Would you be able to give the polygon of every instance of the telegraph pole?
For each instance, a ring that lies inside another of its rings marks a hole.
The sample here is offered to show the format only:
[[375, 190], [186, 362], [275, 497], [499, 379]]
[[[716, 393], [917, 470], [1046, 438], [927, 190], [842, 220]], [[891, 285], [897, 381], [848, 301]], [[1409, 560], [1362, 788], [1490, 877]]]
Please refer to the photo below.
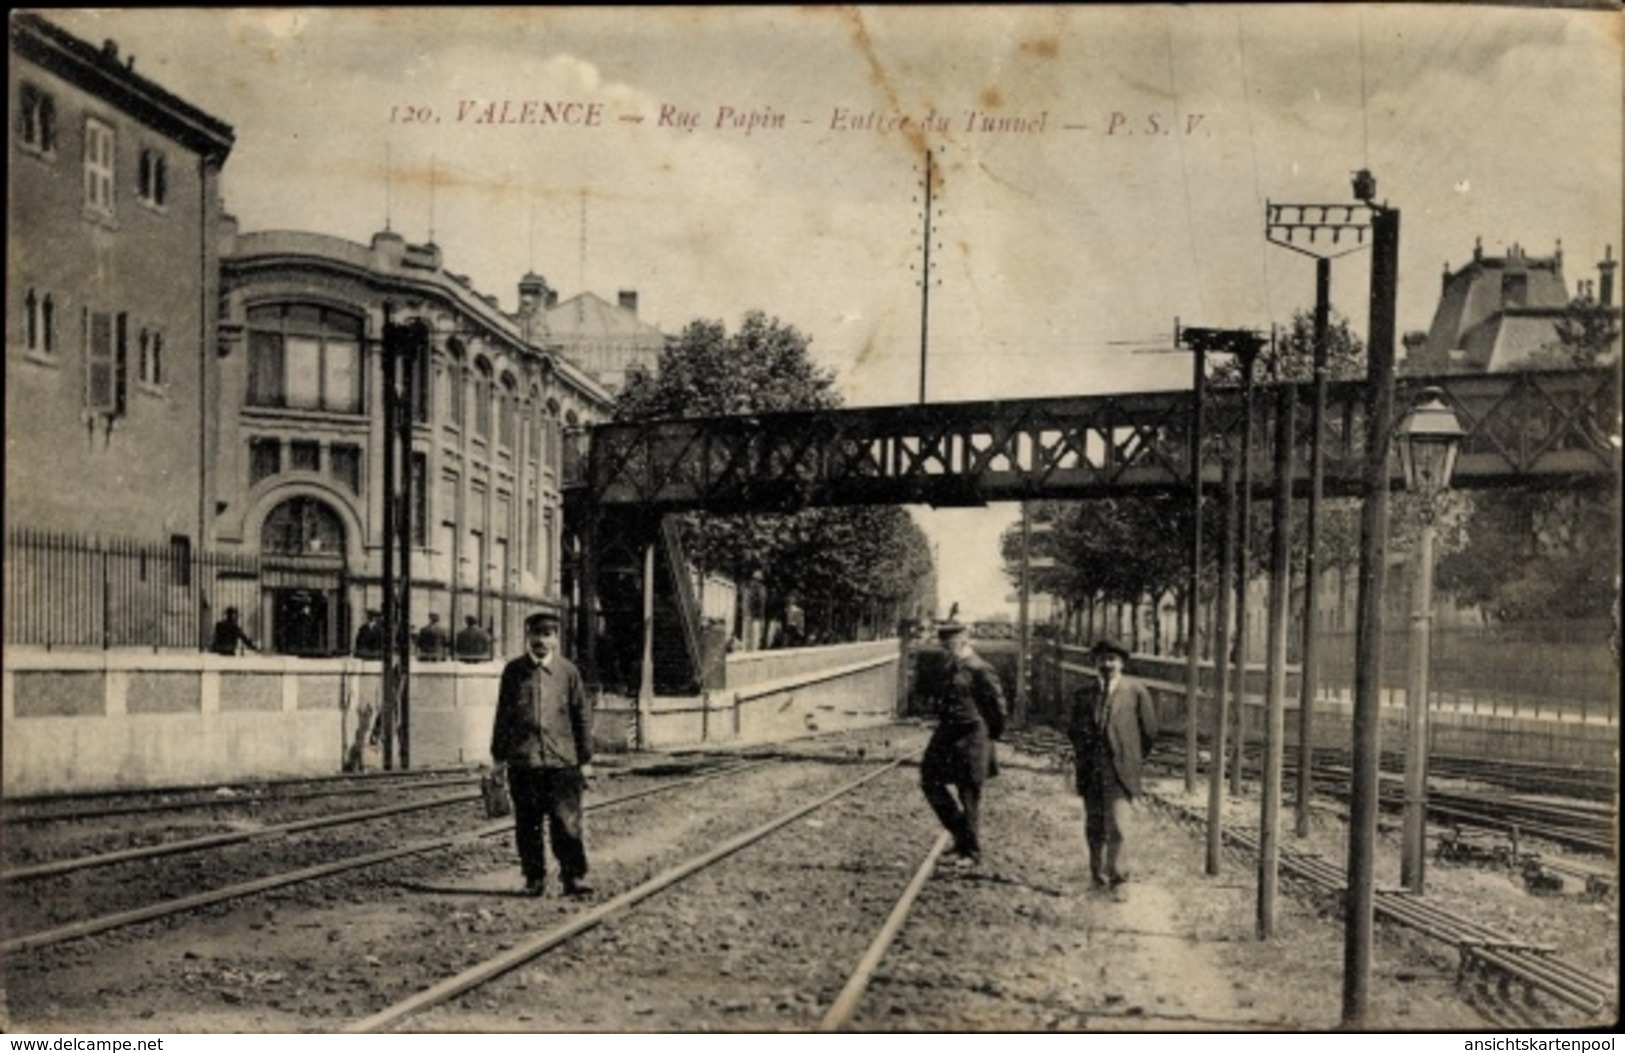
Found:
[[1261, 806], [1258, 863], [1257, 935], [1264, 940], [1273, 934], [1278, 883], [1280, 808], [1283, 768], [1289, 571], [1290, 567], [1289, 535], [1293, 456], [1292, 446], [1297, 396], [1296, 384], [1282, 383], [1277, 388], [1272, 529], [1268, 610], [1269, 637], [1264, 754], [1261, 776]]
[[932, 277], [932, 265], [931, 261], [933, 205], [935, 174], [933, 152], [927, 147], [925, 155], [924, 190], [921, 290], [920, 361], [920, 378], [919, 401], [925, 404], [927, 396], [927, 360], [929, 305], [929, 293]]
[[[1193, 345], [1194, 357], [1188, 458], [1190, 467], [1192, 511], [1191, 516], [1190, 565], [1187, 580], [1187, 650], [1185, 787], [1187, 794], [1195, 793], [1197, 768], [1197, 718], [1200, 687], [1200, 650], [1197, 645], [1203, 553], [1203, 521], [1202, 464], [1204, 420], [1206, 343], [1198, 340]], [[1175, 344], [1180, 344], [1183, 335], [1175, 319]]]
[[1030, 503], [1024, 500], [1021, 504], [1021, 537], [1022, 553], [1018, 613], [1018, 663], [1014, 723], [1016, 728], [1026, 728], [1028, 718], [1031, 668], [1030, 651], [1031, 647], [1030, 608], [1031, 578], [1031, 545], [1032, 529]]
[[[383, 711], [380, 718], [384, 769], [393, 769], [398, 735], [401, 768], [410, 767], [410, 560], [413, 535], [413, 505], [412, 453], [416, 394], [415, 371], [429, 351], [428, 328], [420, 317], [395, 324], [392, 305], [386, 305], [383, 341], [384, 451], [383, 641], [382, 652]], [[398, 575], [394, 566], [398, 555], [400, 568]]]
[[1243, 416], [1239, 471], [1239, 553], [1237, 561], [1236, 594], [1236, 667], [1234, 720], [1230, 780], [1232, 796], [1241, 797], [1246, 726], [1248, 628], [1248, 592], [1251, 557], [1252, 435], [1254, 428], [1254, 394], [1255, 366], [1260, 344], [1255, 337], [1236, 346], [1243, 373]]
[[1369, 1000], [1373, 941], [1374, 868], [1378, 797], [1380, 686], [1383, 659], [1382, 600], [1386, 574], [1389, 469], [1388, 456], [1392, 430], [1400, 212], [1375, 203], [1375, 178], [1364, 168], [1354, 177], [1354, 196], [1372, 208], [1373, 248], [1369, 318], [1365, 465], [1357, 607], [1352, 789], [1349, 821], [1342, 1024], [1351, 1029], [1363, 1028]]
[[1318, 546], [1324, 479], [1323, 437], [1328, 375], [1331, 260], [1367, 248], [1372, 206], [1364, 202], [1329, 204], [1266, 203], [1266, 237], [1268, 242], [1311, 257], [1316, 260], [1316, 299], [1314, 316], [1313, 399], [1311, 414], [1310, 483], [1306, 528], [1305, 584], [1298, 729], [1299, 759], [1296, 783], [1295, 833], [1300, 838], [1308, 836], [1312, 765], [1312, 710], [1318, 683], [1318, 611], [1319, 581]]
[[[1248, 381], [1249, 396], [1252, 364], [1261, 346], [1259, 335], [1247, 329], [1181, 328], [1176, 325], [1176, 343], [1190, 348], [1195, 354], [1190, 452], [1194, 501], [1192, 557], [1188, 575], [1191, 653], [1187, 657], [1187, 787], [1194, 786], [1195, 726], [1200, 661], [1195, 647], [1201, 560], [1201, 443], [1204, 421], [1201, 407], [1206, 398], [1205, 359], [1212, 353], [1228, 353], [1241, 359]], [[1222, 843], [1221, 819], [1228, 716], [1227, 699], [1232, 558], [1236, 548], [1237, 512], [1235, 465], [1228, 445], [1223, 454], [1222, 496], [1225, 536], [1221, 549], [1214, 632], [1214, 700], [1210, 736], [1207, 873], [1214, 876], [1219, 872]], [[1250, 412], [1244, 426], [1250, 430]]]

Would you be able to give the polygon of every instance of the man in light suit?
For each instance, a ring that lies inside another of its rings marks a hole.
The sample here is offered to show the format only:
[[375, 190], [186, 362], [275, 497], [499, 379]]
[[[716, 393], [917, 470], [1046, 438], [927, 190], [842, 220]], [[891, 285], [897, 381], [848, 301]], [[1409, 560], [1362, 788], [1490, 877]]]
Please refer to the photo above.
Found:
[[1154, 745], [1157, 729], [1156, 711], [1149, 692], [1142, 683], [1122, 673], [1129, 652], [1114, 641], [1102, 640], [1091, 649], [1100, 679], [1086, 684], [1077, 692], [1066, 731], [1073, 745], [1077, 791], [1083, 798], [1090, 871], [1094, 889], [1110, 889], [1117, 898], [1123, 898], [1122, 884], [1128, 879], [1126, 843], [1132, 831], [1137, 798], [1142, 794], [1141, 771], [1144, 759]]

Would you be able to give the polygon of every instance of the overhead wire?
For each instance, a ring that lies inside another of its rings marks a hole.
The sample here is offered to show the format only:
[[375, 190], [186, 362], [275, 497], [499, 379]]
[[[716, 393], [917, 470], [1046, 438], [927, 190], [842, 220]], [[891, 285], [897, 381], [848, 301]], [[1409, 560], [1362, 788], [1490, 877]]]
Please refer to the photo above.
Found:
[[[1179, 153], [1187, 229], [1192, 259], [1199, 310], [1204, 317], [1207, 313], [1203, 288], [1201, 258], [1196, 234], [1190, 186], [1189, 169], [1183, 135], [1176, 135]], [[1174, 58], [1172, 15], [1171, 10], [1165, 9], [1165, 34], [1170, 94], [1174, 101], [1174, 125], [1176, 129], [1180, 127], [1181, 111], [1179, 90]]]
[[[1248, 70], [1245, 37], [1244, 14], [1238, 9], [1236, 16], [1238, 59], [1241, 70], [1243, 98], [1251, 160], [1255, 204], [1261, 216], [1264, 212], [1265, 200], [1262, 190], [1256, 139], [1251, 102], [1252, 92]], [[1269, 262], [1269, 245], [1267, 239], [1258, 239], [1265, 316], [1273, 323], [1275, 319], [1272, 302]]]

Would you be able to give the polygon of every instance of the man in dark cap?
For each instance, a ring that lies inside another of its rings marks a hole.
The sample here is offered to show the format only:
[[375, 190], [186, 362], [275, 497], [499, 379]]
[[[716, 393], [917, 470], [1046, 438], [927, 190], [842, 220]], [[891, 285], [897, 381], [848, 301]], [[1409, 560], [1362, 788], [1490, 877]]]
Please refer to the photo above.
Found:
[[922, 759], [921, 788], [930, 806], [954, 839], [955, 866], [968, 869], [980, 863], [982, 846], [979, 834], [979, 809], [982, 789], [988, 775], [992, 741], [1001, 737], [1005, 719], [1005, 704], [997, 672], [970, 648], [964, 626], [951, 617], [937, 629], [945, 654], [921, 686], [939, 721]]
[[454, 646], [458, 659], [465, 662], [485, 662], [492, 658], [492, 637], [479, 625], [477, 617], [473, 615], [467, 615], [464, 620], [466, 625], [455, 635]]
[[1154, 744], [1158, 726], [1155, 705], [1145, 685], [1122, 672], [1130, 653], [1112, 640], [1101, 640], [1092, 649], [1099, 679], [1086, 682], [1076, 693], [1066, 731], [1073, 747], [1077, 791], [1083, 799], [1091, 881], [1094, 889], [1111, 890], [1118, 900], [1124, 897], [1123, 883], [1128, 879], [1126, 842], [1132, 831], [1136, 800], [1142, 793], [1141, 768]]
[[560, 653], [560, 618], [552, 612], [540, 612], [525, 618], [527, 653], [506, 663], [500, 679], [491, 750], [494, 763], [506, 766], [515, 819], [515, 839], [528, 896], [545, 894], [546, 860], [543, 839], [544, 824], [566, 896], [590, 895], [593, 889], [584, 882], [588, 867], [583, 840], [582, 797], [586, 780], [592, 773], [592, 707], [578, 669]]
[[428, 615], [428, 622], [416, 633], [416, 642], [419, 659], [428, 662], [439, 662], [445, 659], [450, 646], [450, 638], [445, 626], [441, 624], [439, 613], [431, 611]]
[[240, 654], [244, 648], [258, 652], [260, 650], [249, 637], [239, 621], [238, 609], [234, 607], [227, 607], [222, 618], [214, 627], [210, 648], [212, 652], [219, 655], [232, 656]]
[[381, 610], [370, 608], [365, 611], [366, 620], [358, 629], [355, 637], [353, 651], [355, 656], [364, 659], [382, 659], [384, 648], [384, 642]]

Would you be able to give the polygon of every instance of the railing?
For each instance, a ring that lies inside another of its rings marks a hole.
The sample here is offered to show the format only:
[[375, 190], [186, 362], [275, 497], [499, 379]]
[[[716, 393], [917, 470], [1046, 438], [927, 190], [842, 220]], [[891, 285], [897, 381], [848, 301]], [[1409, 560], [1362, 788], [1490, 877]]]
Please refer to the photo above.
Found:
[[150, 647], [195, 650], [205, 645], [213, 619], [228, 607], [237, 607], [246, 616], [259, 609], [263, 570], [258, 557], [193, 552], [190, 547], [27, 530], [11, 532], [6, 539], [4, 642], [70, 648]]

